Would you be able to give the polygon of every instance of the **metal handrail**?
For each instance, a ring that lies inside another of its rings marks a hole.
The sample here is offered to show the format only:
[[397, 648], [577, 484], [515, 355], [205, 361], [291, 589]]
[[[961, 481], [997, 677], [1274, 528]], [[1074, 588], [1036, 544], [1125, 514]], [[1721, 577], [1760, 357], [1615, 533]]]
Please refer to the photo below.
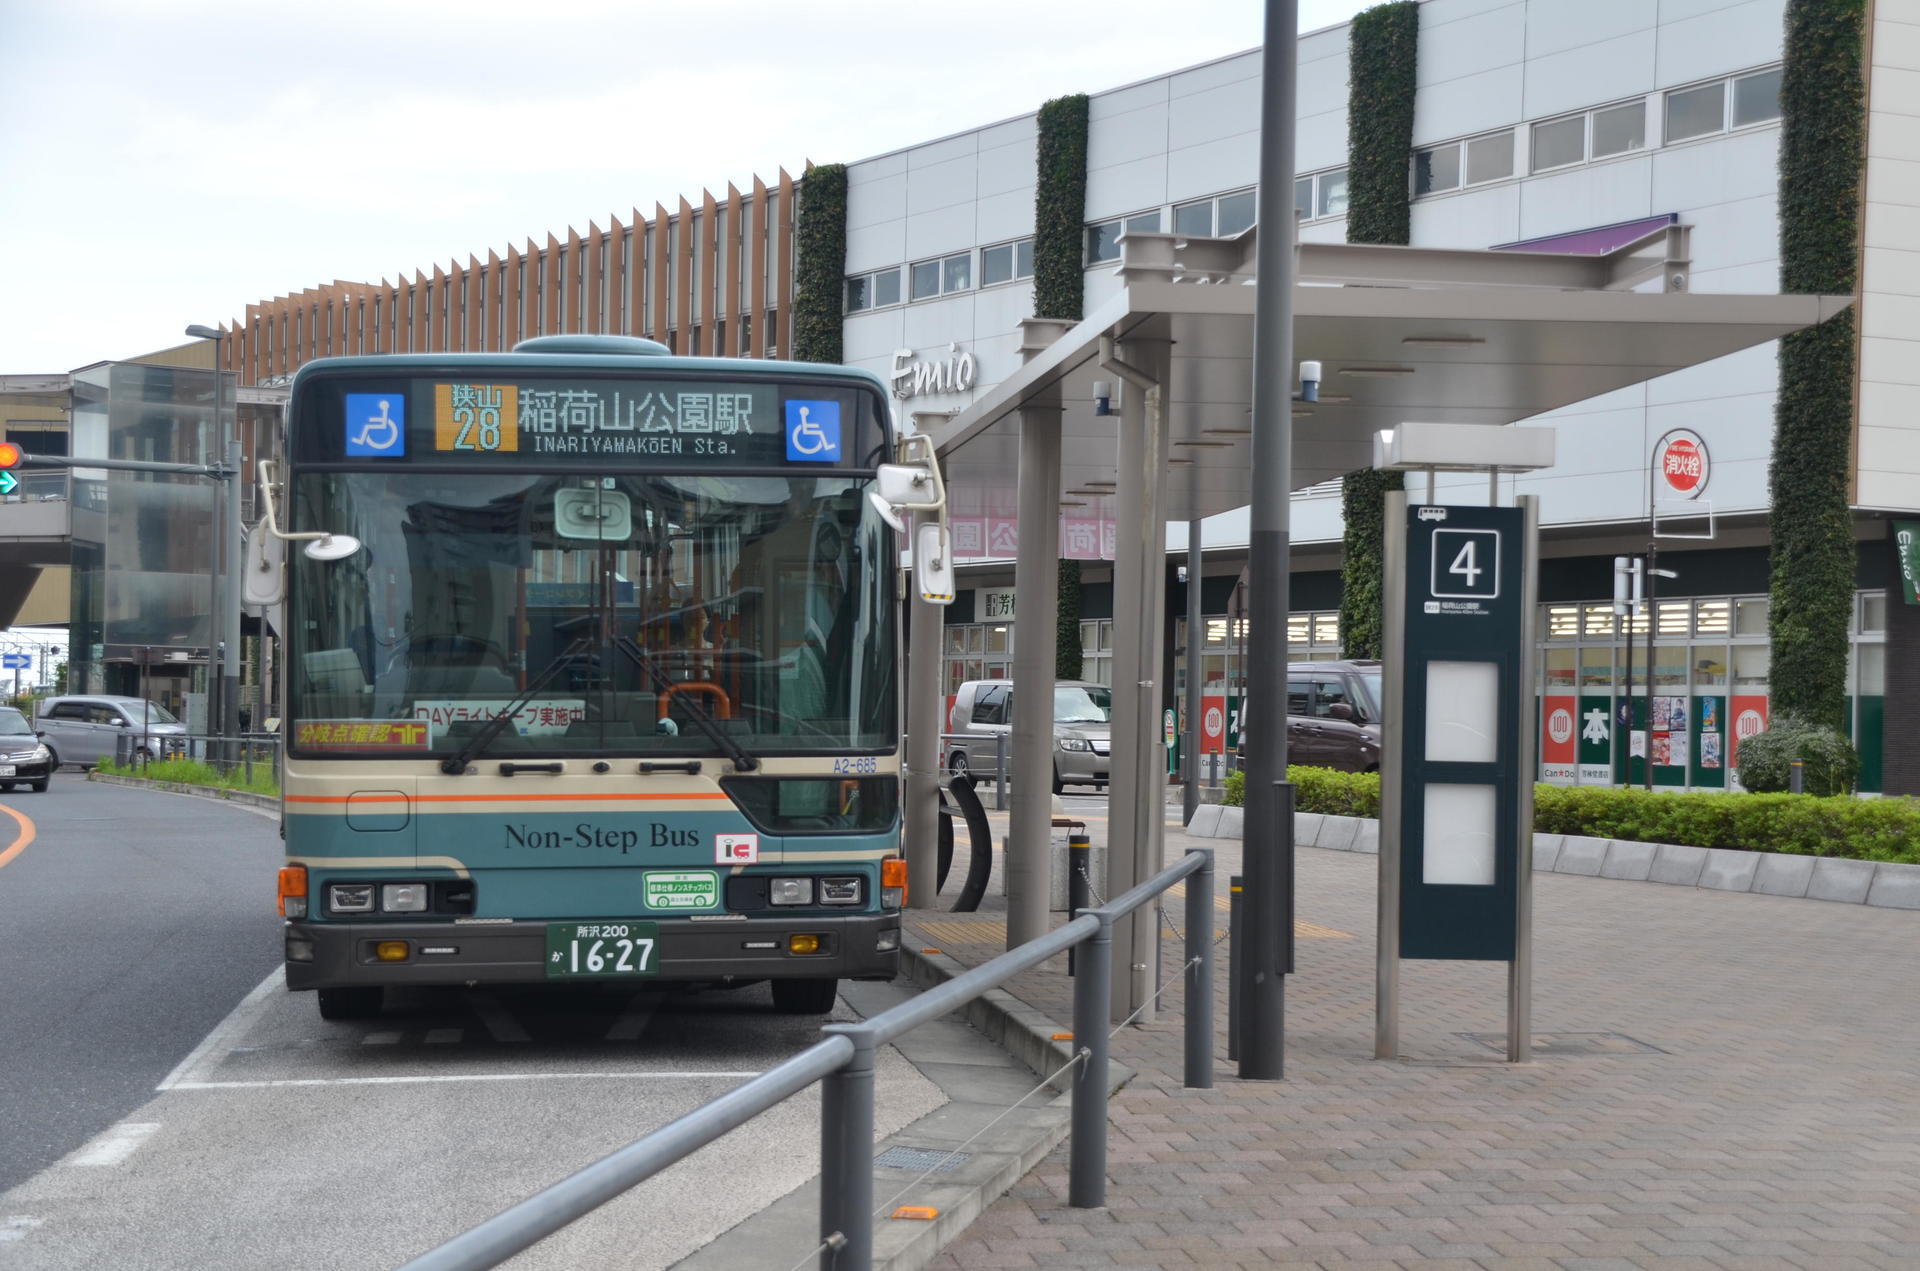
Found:
[[1186, 889], [1186, 1033], [1184, 1085], [1207, 1090], [1213, 1086], [1213, 853], [1197, 848], [1159, 874], [1100, 907], [1083, 911], [1069, 923], [867, 1020], [823, 1026], [824, 1040], [729, 1092], [404, 1264], [400, 1271], [479, 1271], [494, 1267], [814, 1083], [822, 1081], [820, 1223], [822, 1271], [871, 1271], [873, 1252], [873, 1161], [875, 1056], [877, 1049], [922, 1024], [958, 1009], [1018, 974], [1084, 942], [1087, 946], [1076, 960], [1073, 1035], [1077, 1047], [1071, 1091], [1069, 1205], [1088, 1209], [1104, 1206], [1107, 1162], [1108, 1018], [1114, 923], [1186, 877], [1195, 879]]

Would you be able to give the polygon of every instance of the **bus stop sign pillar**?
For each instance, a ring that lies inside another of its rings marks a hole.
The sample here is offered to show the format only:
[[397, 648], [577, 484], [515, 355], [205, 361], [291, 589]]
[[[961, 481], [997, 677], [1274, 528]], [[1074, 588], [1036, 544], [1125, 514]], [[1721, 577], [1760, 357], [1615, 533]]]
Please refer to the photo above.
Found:
[[1386, 507], [1385, 705], [1379, 898], [1376, 1058], [1398, 1057], [1399, 963], [1402, 958], [1502, 961], [1509, 963], [1508, 1060], [1522, 1063], [1530, 1051], [1530, 893], [1534, 764], [1533, 623], [1538, 527], [1537, 499], [1524, 495], [1516, 508], [1409, 504], [1406, 492], [1392, 492]]

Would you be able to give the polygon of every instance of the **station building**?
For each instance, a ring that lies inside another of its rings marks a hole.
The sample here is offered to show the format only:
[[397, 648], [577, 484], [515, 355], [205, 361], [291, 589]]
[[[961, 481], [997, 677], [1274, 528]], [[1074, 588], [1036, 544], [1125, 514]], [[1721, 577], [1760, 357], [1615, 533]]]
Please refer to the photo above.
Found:
[[[1577, 0], [1421, 0], [1411, 181], [1413, 247], [1605, 252], [1670, 224], [1689, 228], [1694, 292], [1771, 293], [1779, 290], [1779, 162], [1784, 0], [1634, 0], [1600, 7]], [[1501, 481], [1502, 495], [1540, 495], [1544, 538], [1539, 620], [1544, 780], [1568, 783], [1638, 783], [1650, 758], [1657, 785], [1725, 787], [1738, 738], [1768, 719], [1768, 476], [1774, 428], [1776, 348], [1770, 344], [1528, 421], [1561, 428], [1555, 468]], [[272, 386], [312, 357], [361, 352], [506, 348], [522, 336], [572, 330], [648, 334], [680, 352], [778, 357], [792, 352], [795, 179], [785, 174], [573, 231], [375, 285], [340, 282], [251, 305], [224, 343], [223, 364], [245, 384]], [[1021, 365], [1021, 322], [1033, 315], [1037, 115], [1025, 114], [848, 164], [843, 336], [845, 358], [892, 383], [902, 417], [929, 424], [960, 414]], [[1889, 674], [1920, 699], [1920, 608], [1905, 604], [1892, 536], [1902, 517], [1920, 517], [1920, 373], [1906, 354], [1920, 338], [1920, 28], [1883, 5], [1869, 23], [1869, 131], [1852, 497], [1857, 548], [1848, 720], [1863, 757], [1862, 787], [1883, 787]], [[1091, 95], [1084, 224], [1085, 305], [1115, 293], [1122, 236], [1141, 232], [1230, 237], [1256, 224], [1261, 54], [1254, 50]], [[1344, 24], [1299, 37], [1297, 174], [1291, 209], [1304, 242], [1346, 239], [1350, 28]], [[946, 614], [946, 684], [1008, 675], [1020, 622], [1011, 607], [1016, 508], [963, 500], [953, 509], [963, 592]], [[1337, 480], [1294, 494], [1291, 654], [1297, 661], [1337, 657], [1342, 522]], [[1206, 692], [1232, 711], [1247, 661], [1237, 590], [1249, 542], [1245, 510], [1202, 521], [1204, 629], [1192, 648]], [[1110, 678], [1112, 484], [1097, 482], [1061, 492], [1063, 554], [1084, 560], [1081, 628], [1089, 680]], [[1614, 556], [1645, 553], [1658, 520], [1660, 565], [1671, 570], [1649, 618], [1619, 620], [1611, 604]], [[1328, 364], [1323, 393], [1358, 403], [1389, 389], [1417, 420], [1419, 364], [1448, 350], [1409, 347], [1405, 367], [1348, 375]], [[1172, 526], [1168, 543], [1167, 700], [1180, 701], [1190, 653], [1183, 598], [1186, 526]], [[1441, 501], [1485, 502], [1485, 477], [1442, 478]], [[1083, 89], [1066, 83], [1036, 88], [1049, 97]]]

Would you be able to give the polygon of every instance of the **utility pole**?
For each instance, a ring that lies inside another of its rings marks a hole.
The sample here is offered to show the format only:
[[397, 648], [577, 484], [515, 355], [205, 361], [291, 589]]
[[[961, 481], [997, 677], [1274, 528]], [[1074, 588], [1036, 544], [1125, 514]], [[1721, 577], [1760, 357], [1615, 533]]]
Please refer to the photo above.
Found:
[[1242, 1023], [1239, 1074], [1243, 1080], [1276, 1080], [1284, 1077], [1284, 982], [1292, 942], [1294, 828], [1287, 788], [1285, 675], [1289, 607], [1294, 255], [1295, 228], [1292, 195], [1295, 163], [1297, 0], [1266, 0], [1263, 52], [1259, 196], [1265, 211], [1257, 231], [1249, 575], [1252, 632], [1273, 654], [1254, 659], [1249, 669], [1246, 713], [1256, 730], [1245, 788], [1244, 849], [1245, 930], [1239, 974]]

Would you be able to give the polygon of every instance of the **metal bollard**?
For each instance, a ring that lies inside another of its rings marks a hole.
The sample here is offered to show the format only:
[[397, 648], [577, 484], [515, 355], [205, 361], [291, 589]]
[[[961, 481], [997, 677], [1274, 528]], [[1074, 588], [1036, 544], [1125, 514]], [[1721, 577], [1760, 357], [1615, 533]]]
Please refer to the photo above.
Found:
[[1795, 759], [1790, 762], [1790, 792], [1794, 794], [1804, 794], [1804, 760]]
[[1104, 1207], [1107, 1157], [1108, 1018], [1112, 965], [1112, 919], [1101, 915], [1098, 930], [1083, 943], [1087, 954], [1074, 987], [1074, 1046], [1086, 1054], [1076, 1073], [1071, 1093], [1069, 1206], [1077, 1208]]
[[854, 1044], [856, 1050], [845, 1066], [822, 1079], [819, 1236], [826, 1243], [838, 1232], [846, 1242], [837, 1249], [829, 1247], [820, 1254], [819, 1271], [872, 1271], [874, 1083], [875, 1042], [864, 1025], [830, 1025], [821, 1029], [824, 1035], [843, 1034]]
[[[1068, 855], [1067, 908], [1069, 920], [1091, 905], [1090, 891], [1091, 842], [1089, 833], [1082, 832], [1069, 832], [1067, 848]], [[1068, 949], [1068, 975], [1074, 976], [1078, 949], [1077, 945]]]
[[1243, 880], [1241, 875], [1231, 875], [1229, 881], [1229, 955], [1228, 1038], [1227, 1059], [1235, 1060], [1239, 1059], [1239, 987], [1242, 964], [1241, 951], [1241, 930], [1243, 899]]
[[1213, 854], [1208, 850], [1204, 864], [1188, 878], [1186, 888], [1186, 953], [1184, 1085], [1188, 1088], [1205, 1089], [1213, 1088], [1213, 916], [1214, 885]]

